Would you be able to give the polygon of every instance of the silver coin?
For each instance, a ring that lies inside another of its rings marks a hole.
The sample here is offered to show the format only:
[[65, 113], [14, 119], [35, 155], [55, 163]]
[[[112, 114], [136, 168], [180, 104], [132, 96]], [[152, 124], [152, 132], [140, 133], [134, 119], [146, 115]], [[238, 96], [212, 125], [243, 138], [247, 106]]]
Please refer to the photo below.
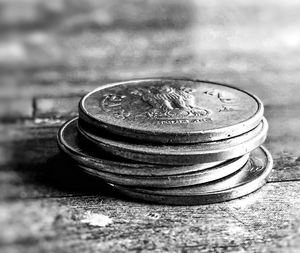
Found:
[[271, 155], [264, 147], [260, 147], [251, 152], [249, 160], [242, 169], [234, 174], [222, 179], [208, 183], [194, 186], [184, 187], [169, 189], [154, 189], [132, 188], [116, 185], [112, 185], [124, 194], [137, 199], [149, 202], [164, 204], [183, 205], [191, 205], [215, 203], [229, 200], [241, 197], [257, 190], [265, 184], [268, 176], [272, 170], [273, 162]]
[[173, 175], [165, 176], [143, 176], [127, 175], [123, 175], [112, 173], [105, 172], [101, 170], [93, 168], [90, 168], [82, 164], [78, 164], [78, 166], [91, 175], [96, 176], [108, 182], [120, 185], [147, 187], [169, 188], [193, 185], [210, 182], [227, 176], [235, 172], [241, 168], [247, 162], [249, 155], [245, 155], [231, 161], [231, 160], [215, 167], [207, 169], [189, 173]]
[[[87, 167], [92, 168], [106, 172], [126, 175], [155, 176], [163, 176], [181, 174], [199, 171], [219, 165], [226, 167], [223, 161], [190, 165], [188, 166], [179, 166], [157, 165], [135, 162], [130, 160], [122, 159], [121, 157], [117, 157], [103, 151], [95, 150], [92, 146], [87, 144], [80, 140], [77, 129], [77, 118], [74, 118], [65, 123], [60, 129], [58, 135], [58, 144], [61, 150], [73, 160], [78, 163]], [[227, 163], [234, 162], [236, 158], [225, 162]]]
[[81, 135], [92, 143], [101, 150], [104, 150], [115, 155], [129, 159], [144, 162], [157, 164], [182, 165], [212, 162], [223, 161], [244, 155], [248, 153], [262, 144], [266, 138], [268, 127], [267, 121], [263, 118], [260, 124], [252, 130], [246, 133], [236, 137], [218, 141], [201, 143], [176, 145], [158, 144], [146, 144], [138, 142], [130, 142], [126, 139], [110, 135], [101, 136], [92, 132], [92, 130], [87, 128], [81, 124], [78, 125], [78, 129]]
[[79, 104], [79, 113], [81, 120], [98, 129], [99, 133], [103, 129], [115, 134], [148, 141], [164, 143], [193, 143], [219, 140], [237, 136], [249, 131], [257, 126], [263, 117], [263, 105], [259, 99], [252, 94], [230, 86], [211, 82], [173, 79], [143, 79], [104, 85], [86, 95]]

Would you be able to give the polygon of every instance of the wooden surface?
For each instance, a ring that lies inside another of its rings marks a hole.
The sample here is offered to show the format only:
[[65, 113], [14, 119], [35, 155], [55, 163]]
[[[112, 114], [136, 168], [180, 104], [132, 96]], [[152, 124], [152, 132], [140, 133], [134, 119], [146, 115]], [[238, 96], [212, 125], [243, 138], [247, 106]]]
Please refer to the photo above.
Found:
[[[300, 61], [300, 1], [258, 0], [250, 1], [196, 1], [166, 0], [162, 1], [96, 0], [83, 1], [57, 0], [5, 0], [0, 2], [0, 183], [0, 252], [7, 252], [142, 252], [300, 252], [300, 103], [299, 99]], [[259, 191], [241, 199], [219, 204], [188, 207], [161, 206], [135, 202], [120, 196], [92, 178], [70, 167], [58, 154], [55, 137], [58, 127], [67, 119], [76, 114], [78, 98], [89, 90], [107, 82], [133, 78], [158, 76], [187, 77], [228, 83], [255, 93], [264, 101], [270, 131], [265, 146], [269, 148], [275, 160], [274, 169], [267, 184]]]

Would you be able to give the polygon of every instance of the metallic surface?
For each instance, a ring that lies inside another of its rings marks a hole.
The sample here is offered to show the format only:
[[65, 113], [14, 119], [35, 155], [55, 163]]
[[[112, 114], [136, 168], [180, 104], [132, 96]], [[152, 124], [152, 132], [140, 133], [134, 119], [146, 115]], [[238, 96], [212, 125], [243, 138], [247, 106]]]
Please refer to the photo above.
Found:
[[263, 115], [263, 106], [259, 99], [253, 95], [233, 87], [216, 83], [200, 81], [173, 79], [142, 79], [105, 85], [87, 94], [81, 101], [79, 107], [79, 114], [81, 119], [90, 125], [96, 127], [101, 133], [101, 128], [115, 134], [143, 140], [165, 143], [193, 143], [219, 140], [237, 136], [251, 130], [259, 124]]
[[248, 194], [255, 191], [264, 185], [268, 176], [272, 169], [273, 161], [269, 152], [264, 147], [260, 147], [251, 152], [249, 160], [243, 168], [234, 174], [214, 182], [194, 186], [169, 189], [154, 189], [130, 188], [114, 185], [113, 186], [120, 190], [124, 194], [134, 198], [149, 202], [164, 204], [185, 205], [207, 204], [225, 201], [237, 198]]
[[193, 144], [170, 145], [148, 144], [137, 142], [130, 142], [126, 139], [111, 135], [100, 136], [92, 133], [92, 130], [87, 128], [81, 124], [78, 125], [78, 129], [81, 135], [95, 145], [94, 147], [128, 159], [150, 163], [161, 164], [181, 165], [222, 161], [241, 156], [248, 153], [262, 144], [265, 140], [268, 128], [268, 124], [264, 117], [260, 124], [252, 130], [242, 135], [224, 140], [212, 142]]
[[145, 176], [127, 175], [123, 175], [112, 173], [105, 172], [99, 169], [91, 168], [81, 164], [77, 164], [81, 169], [94, 176], [96, 176], [110, 183], [121, 185], [134, 186], [145, 187], [154, 188], [152, 187], [167, 188], [178, 187], [194, 185], [205, 183], [219, 179], [227, 176], [235, 172], [245, 165], [248, 159], [249, 155], [248, 154], [231, 161], [231, 160], [220, 165], [215, 167], [189, 173], [173, 175], [165, 176]]
[[[203, 170], [218, 165], [224, 166], [223, 161], [191, 165], [187, 166], [179, 166], [157, 165], [135, 162], [130, 160], [122, 159], [121, 157], [117, 157], [103, 151], [99, 152], [82, 140], [81, 140], [77, 130], [77, 117], [65, 123], [61, 128], [58, 134], [58, 144], [61, 150], [73, 160], [77, 163], [84, 165], [90, 168], [92, 168], [106, 172], [128, 175], [152, 176], [171, 175], [186, 173]], [[233, 162], [236, 158], [230, 160]]]

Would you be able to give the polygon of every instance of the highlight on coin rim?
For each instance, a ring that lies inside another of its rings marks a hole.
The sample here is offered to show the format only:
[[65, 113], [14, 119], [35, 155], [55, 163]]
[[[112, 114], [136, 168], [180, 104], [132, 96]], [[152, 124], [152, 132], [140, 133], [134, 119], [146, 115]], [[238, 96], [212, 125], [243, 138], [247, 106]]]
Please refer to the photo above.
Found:
[[[121, 186], [114, 184], [109, 183], [111, 184], [110, 185], [122, 191], [122, 187], [125, 191], [127, 190], [132, 193], [151, 195], [159, 197], [159, 196], [164, 197], [197, 197], [197, 196], [201, 197], [209, 195], [213, 196], [214, 195], [222, 193], [223, 195], [228, 194], [232, 191], [237, 191], [240, 187], [242, 191], [246, 187], [250, 185], [252, 186], [256, 184], [255, 188], [251, 188], [250, 191], [245, 191], [248, 193], [244, 193], [239, 196], [234, 197], [233, 199], [247, 195], [257, 190], [263, 186], [266, 182], [269, 175], [272, 170], [273, 166], [273, 159], [270, 153], [264, 146], [257, 147], [262, 150], [266, 156], [266, 159], [267, 163], [266, 163], [264, 171], [258, 177], [253, 180], [249, 182], [245, 182], [233, 187], [229, 187], [228, 189], [220, 191], [214, 191], [208, 192], [204, 194], [193, 195], [187, 196], [189, 195], [185, 195], [173, 194], [175, 195], [168, 194], [170, 195], [159, 193], [151, 193], [151, 190], [148, 190], [140, 188], [137, 189], [133, 188], [129, 190], [128, 187]], [[230, 198], [226, 200], [231, 200]], [[211, 202], [209, 203], [213, 203], [215, 202]], [[239, 170], [238, 172], [235, 173], [239, 173]], [[219, 202], [221, 201], [216, 201]]]
[[[83, 97], [81, 99], [79, 103], [79, 117], [88, 119], [89, 123], [105, 129], [113, 133], [120, 135], [120, 129], [126, 129], [129, 133], [133, 133], [140, 136], [140, 137], [149, 135], [151, 132], [151, 136], [162, 134], [169, 136], [175, 136], [179, 138], [187, 135], [181, 131], [168, 132], [168, 131], [161, 129], [156, 129], [155, 133], [152, 131], [148, 131], [142, 128], [134, 127], [136, 128], [131, 128], [124, 126], [121, 127], [116, 124], [112, 124], [111, 122], [105, 122], [100, 120], [96, 118], [90, 113], [86, 109], [84, 104], [86, 99], [92, 94], [100, 90], [120, 85], [129, 84], [135, 84], [140, 82], [163, 81], [183, 81], [192, 82], [205, 83], [223, 86], [233, 89], [237, 90], [248, 95], [253, 98], [256, 102], [258, 106], [256, 113], [250, 118], [242, 121], [234, 125], [206, 130], [201, 130], [193, 131], [189, 133], [190, 136], [203, 135], [213, 135], [217, 136], [220, 130], [230, 132], [231, 129], [243, 129], [245, 126], [245, 124], [255, 127], [262, 117], [264, 112], [264, 108], [263, 104], [259, 98], [253, 94], [249, 92], [233, 86], [226, 84], [208, 81], [194, 79], [166, 78], [146, 78], [142, 79], [134, 79], [126, 81], [104, 84], [99, 87], [88, 93]], [[123, 130], [122, 133], [126, 134]]]

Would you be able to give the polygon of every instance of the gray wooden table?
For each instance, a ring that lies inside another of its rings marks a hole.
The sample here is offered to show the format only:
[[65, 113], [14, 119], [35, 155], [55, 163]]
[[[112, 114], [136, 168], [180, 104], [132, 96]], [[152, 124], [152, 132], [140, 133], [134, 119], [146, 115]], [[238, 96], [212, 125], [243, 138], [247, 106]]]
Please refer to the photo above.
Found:
[[[145, 252], [149, 251], [194, 252], [300, 252], [300, 247], [300, 100], [300, 1], [250, 1], [191, 1], [170, 0], [159, 1], [99, 0], [79, 1], [7, 0], [0, 2], [0, 199], [0, 252], [7, 252]], [[167, 206], [138, 203], [120, 196], [106, 187], [100, 182], [74, 169], [59, 157], [55, 138], [58, 127], [67, 119], [76, 114], [78, 99], [88, 91], [107, 82], [134, 78], [158, 76], [185, 77], [228, 83], [255, 93], [264, 101], [267, 120], [270, 124], [269, 136], [265, 144], [270, 150], [275, 160], [274, 169], [266, 186], [257, 192], [241, 199], [219, 204], [196, 206]]]

